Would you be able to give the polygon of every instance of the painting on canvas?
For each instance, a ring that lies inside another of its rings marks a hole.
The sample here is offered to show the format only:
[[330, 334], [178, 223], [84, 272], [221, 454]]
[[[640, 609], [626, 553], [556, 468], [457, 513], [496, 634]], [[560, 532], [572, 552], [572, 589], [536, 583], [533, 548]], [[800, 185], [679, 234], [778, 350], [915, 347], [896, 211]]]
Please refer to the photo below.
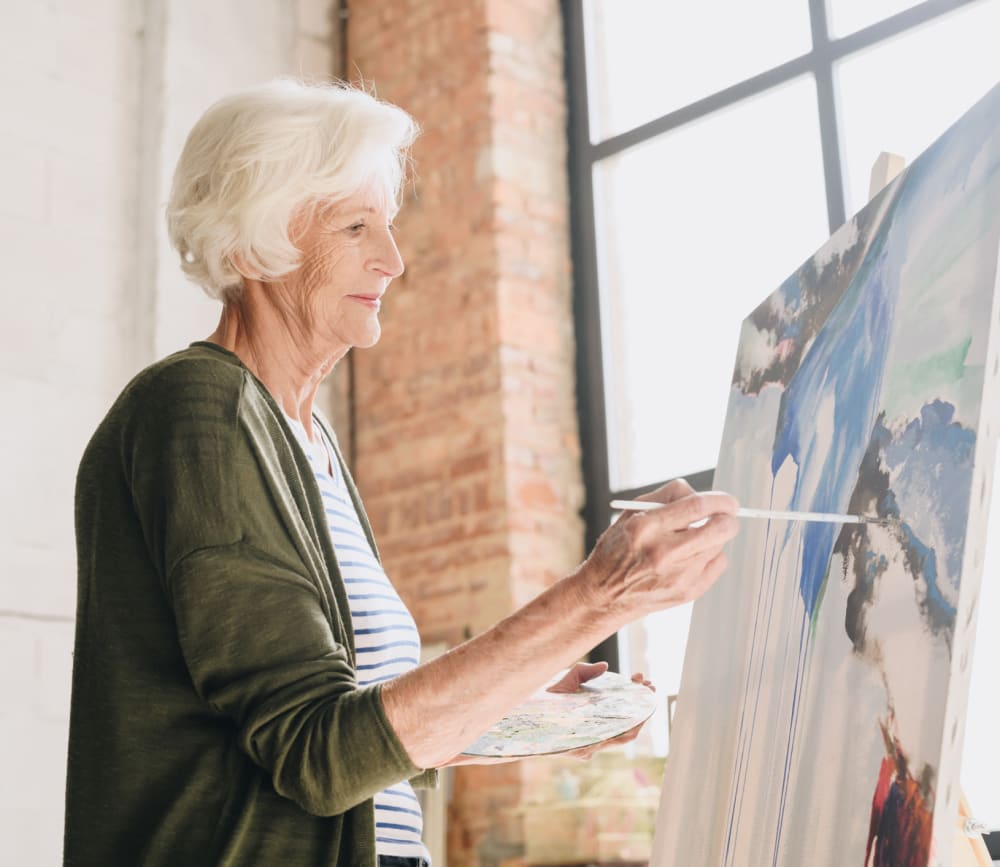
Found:
[[1000, 234], [1000, 91], [998, 85], [747, 317], [742, 329], [715, 484], [753, 507], [880, 516], [884, 525], [746, 521], [729, 554], [729, 570], [694, 609], [655, 840], [653, 865], [798, 865], [923, 867], [948, 863], [959, 794], [957, 775], [998, 426], [998, 238]]

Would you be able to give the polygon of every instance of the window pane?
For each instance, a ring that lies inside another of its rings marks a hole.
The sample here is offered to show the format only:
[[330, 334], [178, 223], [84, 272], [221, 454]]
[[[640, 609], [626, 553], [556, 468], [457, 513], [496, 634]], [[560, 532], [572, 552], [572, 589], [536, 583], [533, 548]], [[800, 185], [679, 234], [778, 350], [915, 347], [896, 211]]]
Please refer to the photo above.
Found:
[[740, 0], [706, 0], [674, 4], [659, 0], [584, 0], [584, 13], [591, 137], [596, 142], [620, 133], [810, 51], [811, 35], [807, 0], [763, 0], [751, 4]]
[[669, 722], [667, 716], [667, 698], [679, 692], [685, 650], [694, 603], [687, 603], [649, 616], [619, 631], [619, 652], [622, 672], [630, 674], [641, 670], [654, 684], [661, 701], [655, 713], [644, 728], [636, 744], [637, 749], [641, 754], [667, 755], [669, 748]]
[[834, 70], [842, 119], [842, 146], [845, 159], [845, 179], [848, 213], [856, 212], [867, 200], [871, 167], [881, 150], [903, 155], [909, 163], [1000, 79], [1000, 53], [997, 46], [1000, 29], [1000, 0], [985, 0], [841, 62]]
[[919, 4], [920, 0], [827, 0], [827, 11], [830, 34], [835, 37], [845, 36], [914, 6]]
[[613, 489], [629, 488], [715, 466], [741, 320], [828, 237], [814, 81], [808, 76], [603, 161], [595, 167], [594, 182], [610, 476]]

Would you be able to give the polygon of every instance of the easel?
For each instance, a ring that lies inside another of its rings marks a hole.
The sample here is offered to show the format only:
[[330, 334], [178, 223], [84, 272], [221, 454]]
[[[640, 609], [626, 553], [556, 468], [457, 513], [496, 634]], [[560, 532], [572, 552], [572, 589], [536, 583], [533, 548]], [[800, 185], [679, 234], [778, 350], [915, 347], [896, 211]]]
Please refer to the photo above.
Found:
[[960, 794], [958, 822], [953, 849], [952, 867], [992, 867], [993, 861], [989, 854], [982, 835], [986, 828], [972, 817], [965, 796]]
[[[982, 835], [987, 828], [973, 818], [964, 795], [960, 794], [952, 859], [952, 867], [994, 867]], [[899, 174], [904, 170], [906, 159], [897, 154], [882, 151], [873, 165], [870, 178], [869, 200], [873, 198]]]

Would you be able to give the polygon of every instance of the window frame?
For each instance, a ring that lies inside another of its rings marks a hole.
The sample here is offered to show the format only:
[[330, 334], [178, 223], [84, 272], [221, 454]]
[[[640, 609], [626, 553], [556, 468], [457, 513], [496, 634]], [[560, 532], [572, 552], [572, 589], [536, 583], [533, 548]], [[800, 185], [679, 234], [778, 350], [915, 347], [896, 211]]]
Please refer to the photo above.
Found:
[[[661, 482], [636, 488], [614, 489], [610, 486], [599, 297], [593, 171], [598, 162], [810, 73], [816, 83], [821, 149], [830, 234], [846, 221], [846, 210], [838, 113], [834, 88], [834, 67], [839, 61], [980, 0], [928, 0], [859, 30], [838, 38], [830, 37], [826, 0], [808, 0], [813, 48], [808, 52], [624, 132], [593, 144], [590, 138], [583, 0], [561, 0], [564, 25], [569, 126], [569, 154], [571, 238], [574, 289], [573, 311], [576, 334], [576, 378], [583, 478], [587, 495], [583, 511], [586, 547], [590, 549], [611, 520], [610, 499], [628, 499], [656, 488]], [[710, 489], [715, 469], [694, 466], [685, 477], [698, 491]], [[618, 664], [617, 638], [613, 636], [596, 648], [594, 657]]]
[[[602, 160], [810, 73], [815, 81], [828, 220], [830, 235], [845, 222], [846, 214], [840, 116], [834, 86], [834, 65], [847, 58], [981, 0], [927, 0], [842, 37], [831, 37], [826, 0], [808, 0], [812, 47], [808, 52], [621, 133], [595, 143], [591, 141], [583, 0], [561, 0], [564, 26], [566, 79], [569, 119], [570, 220], [573, 275], [573, 313], [576, 332], [576, 374], [582, 473], [587, 494], [583, 510], [586, 550], [590, 550], [611, 519], [610, 499], [630, 499], [656, 488], [662, 481], [636, 488], [614, 489], [610, 485], [597, 258], [596, 215], [593, 186], [594, 167]], [[614, 671], [620, 669], [619, 641], [616, 633], [593, 649], [590, 659], [607, 661]], [[715, 468], [693, 467], [685, 477], [696, 490], [711, 489]], [[993, 858], [1000, 858], [1000, 831], [984, 835]]]

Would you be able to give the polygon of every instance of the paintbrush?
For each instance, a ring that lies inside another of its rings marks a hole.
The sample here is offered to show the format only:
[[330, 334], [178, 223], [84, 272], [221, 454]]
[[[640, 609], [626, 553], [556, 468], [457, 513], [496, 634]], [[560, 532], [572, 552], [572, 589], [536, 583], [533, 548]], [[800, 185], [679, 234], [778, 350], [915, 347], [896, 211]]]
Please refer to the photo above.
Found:
[[[772, 510], [744, 507], [739, 507], [735, 514], [740, 517], [759, 518], [774, 520], [885, 525], [890, 521], [878, 517], [829, 513]], [[647, 501], [612, 500], [610, 504], [611, 509], [617, 511], [648, 511], [660, 508], [667, 504]]]

